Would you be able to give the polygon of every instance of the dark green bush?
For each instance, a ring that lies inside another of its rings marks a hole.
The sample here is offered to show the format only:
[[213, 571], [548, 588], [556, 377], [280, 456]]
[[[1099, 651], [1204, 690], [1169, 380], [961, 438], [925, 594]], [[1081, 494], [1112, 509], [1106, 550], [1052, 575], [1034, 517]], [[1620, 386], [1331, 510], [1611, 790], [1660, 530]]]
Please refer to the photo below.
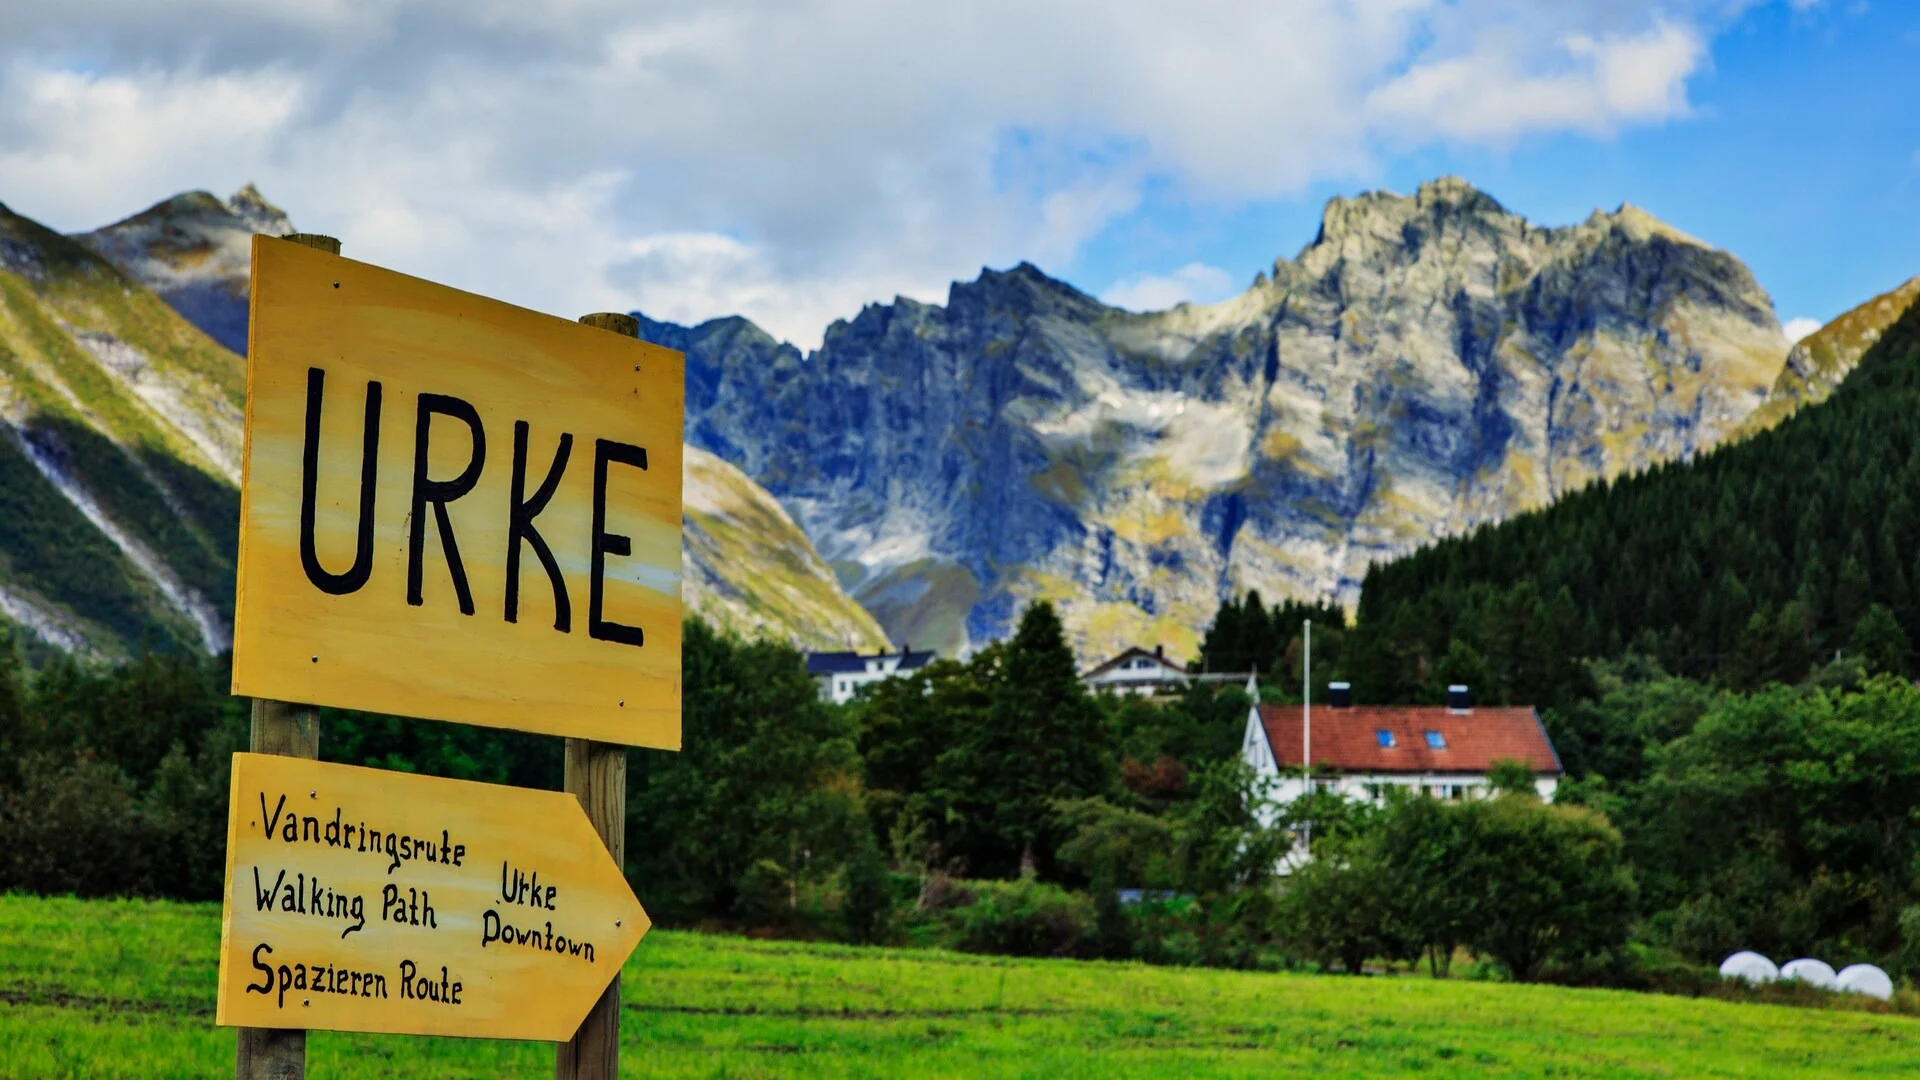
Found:
[[1093, 902], [1086, 894], [1066, 890], [1028, 875], [1011, 882], [985, 881], [968, 882], [964, 888], [964, 902], [944, 912], [953, 947], [962, 951], [1036, 957], [1092, 957], [1099, 951]]

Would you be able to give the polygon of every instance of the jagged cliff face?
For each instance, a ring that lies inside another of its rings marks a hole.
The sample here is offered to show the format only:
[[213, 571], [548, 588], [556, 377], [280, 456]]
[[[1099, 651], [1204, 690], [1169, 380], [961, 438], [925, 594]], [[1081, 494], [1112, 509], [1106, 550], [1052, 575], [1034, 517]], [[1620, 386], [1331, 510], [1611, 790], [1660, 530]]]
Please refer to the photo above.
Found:
[[[293, 232], [285, 216], [249, 188], [223, 203], [203, 193], [178, 196], [119, 224], [71, 239], [0, 207], [0, 645], [10, 624], [24, 630], [33, 648], [118, 658], [146, 649], [220, 651], [229, 646], [244, 405], [244, 361], [213, 338], [245, 348], [251, 232]], [[806, 537], [771, 496], [727, 463], [690, 449], [686, 457], [683, 590], [688, 609], [733, 632], [824, 648], [884, 649], [888, 641], [874, 620], [845, 594]]]
[[1368, 565], [1434, 539], [1541, 504], [1584, 483], [1708, 448], [1737, 429], [1768, 395], [1788, 350], [1768, 298], [1737, 259], [1669, 229], [1632, 206], [1565, 228], [1536, 228], [1459, 180], [1440, 180], [1405, 198], [1381, 192], [1329, 203], [1316, 241], [1232, 301], [1141, 315], [1109, 308], [1026, 265], [953, 287], [945, 307], [899, 299], [829, 328], [822, 349], [807, 357], [737, 318], [689, 328], [645, 321], [642, 335], [688, 352], [688, 441], [740, 466], [786, 504], [849, 588], [894, 639], [950, 649], [1003, 634], [1023, 603], [1042, 596], [1058, 602], [1085, 658], [1131, 643], [1162, 643], [1187, 655], [1221, 597], [1241, 589], [1352, 602]]
[[184, 317], [228, 349], [243, 356], [247, 347], [248, 299], [251, 237], [258, 232], [281, 237], [296, 231], [285, 213], [269, 202], [250, 184], [223, 201], [204, 191], [178, 195], [129, 218], [75, 238], [146, 285]]

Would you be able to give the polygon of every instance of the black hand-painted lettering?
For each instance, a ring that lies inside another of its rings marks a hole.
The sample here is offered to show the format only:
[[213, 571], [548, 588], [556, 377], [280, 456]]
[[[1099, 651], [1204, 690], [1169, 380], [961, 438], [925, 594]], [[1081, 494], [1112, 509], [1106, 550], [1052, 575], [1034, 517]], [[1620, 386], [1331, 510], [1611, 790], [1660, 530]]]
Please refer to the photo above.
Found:
[[644, 448], [597, 438], [595, 450], [593, 489], [589, 619], [589, 637], [635, 646], [644, 645], [643, 628], [613, 622], [603, 617], [605, 559], [607, 555], [628, 556], [632, 552], [629, 536], [606, 533], [606, 489], [609, 462], [647, 470], [647, 454]]
[[262, 822], [267, 839], [272, 839], [280, 815], [285, 805], [286, 795], [282, 793], [270, 817], [266, 809], [264, 790], [259, 795], [262, 813]]
[[245, 991], [251, 993], [270, 994], [274, 985], [274, 971], [271, 965], [262, 962], [261, 957], [263, 953], [271, 956], [273, 949], [264, 942], [258, 945], [252, 954], [252, 966], [262, 974], [263, 981], [260, 985], [246, 984]]
[[545, 540], [534, 526], [533, 519], [544, 510], [557, 488], [569, 458], [573, 437], [570, 433], [562, 433], [552, 462], [545, 478], [530, 499], [524, 499], [529, 423], [516, 420], [514, 428], [514, 449], [506, 558], [505, 621], [517, 623], [521, 545], [523, 541], [531, 544], [549, 579], [554, 593], [556, 630], [570, 633], [570, 603], [565, 584], [556, 560]]
[[334, 574], [322, 567], [316, 550], [317, 476], [325, 372], [317, 367], [309, 368], [303, 452], [300, 552], [304, 572], [314, 585], [327, 594], [342, 595], [358, 591], [368, 580], [373, 564], [373, 517], [377, 475], [379, 430], [383, 384], [369, 381], [365, 409], [355, 559], [346, 573]]
[[[442, 548], [448, 565], [462, 614], [474, 615], [474, 604], [445, 504], [466, 495], [477, 483], [485, 462], [485, 436], [478, 413], [468, 401], [446, 395], [422, 393], [418, 401], [415, 437], [415, 459], [411, 497], [407, 599], [412, 607], [424, 604], [422, 592], [425, 508], [432, 504]], [[431, 418], [436, 414], [459, 420], [468, 426], [472, 441], [472, 454], [465, 469], [452, 480], [433, 480], [428, 477]]]

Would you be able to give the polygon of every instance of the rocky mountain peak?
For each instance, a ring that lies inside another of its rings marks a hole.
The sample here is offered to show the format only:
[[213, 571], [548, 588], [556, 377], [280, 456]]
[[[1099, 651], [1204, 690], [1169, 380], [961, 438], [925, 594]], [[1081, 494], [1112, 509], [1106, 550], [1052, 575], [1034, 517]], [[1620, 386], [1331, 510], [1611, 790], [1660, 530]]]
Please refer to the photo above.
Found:
[[232, 351], [244, 354], [246, 346], [247, 292], [253, 234], [285, 235], [296, 231], [286, 214], [264, 198], [254, 185], [249, 184], [224, 201], [205, 191], [189, 192], [167, 199], [134, 216], [75, 238], [154, 291], [185, 318]]
[[264, 197], [253, 183], [248, 183], [227, 199], [223, 207], [244, 225], [255, 232], [278, 236], [288, 235], [296, 231], [286, 213]]
[[1658, 238], [1708, 251], [1716, 250], [1710, 245], [1666, 223], [1648, 211], [1632, 203], [1623, 202], [1614, 212], [1607, 213], [1596, 208], [1584, 224], [1585, 228], [1619, 232], [1631, 240], [1642, 243]]
[[798, 364], [737, 333], [709, 353], [698, 330], [688, 340], [688, 440], [735, 464], [778, 497], [890, 637], [953, 649], [1001, 636], [1029, 600], [1054, 599], [1084, 660], [1133, 644], [1162, 644], [1185, 658], [1222, 596], [1257, 587], [1266, 596], [1353, 601], [1371, 563], [1543, 503], [1593, 480], [1695, 453], [1726, 437], [1766, 397], [1787, 351], [1768, 298], [1734, 257], [1693, 242], [1634, 206], [1571, 227], [1537, 227], [1462, 179], [1446, 177], [1404, 195], [1378, 190], [1328, 202], [1316, 240], [1238, 298], [1138, 315], [1111, 308], [1025, 263], [952, 286], [945, 307], [900, 300], [836, 324], [817, 353]]

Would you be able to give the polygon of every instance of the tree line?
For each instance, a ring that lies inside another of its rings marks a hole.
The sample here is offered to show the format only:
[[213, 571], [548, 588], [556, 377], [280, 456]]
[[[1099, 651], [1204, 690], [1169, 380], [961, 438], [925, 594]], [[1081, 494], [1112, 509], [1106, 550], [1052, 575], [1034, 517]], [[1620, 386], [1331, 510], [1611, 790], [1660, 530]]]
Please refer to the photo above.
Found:
[[[628, 875], [659, 922], [858, 941], [1244, 967], [1421, 965], [1444, 976], [1458, 954], [1512, 977], [1669, 986], [1648, 973], [1666, 963], [1700, 986], [1701, 966], [1736, 948], [1872, 960], [1900, 973], [1920, 973], [1920, 903], [1910, 871], [1920, 854], [1920, 690], [1844, 657], [1799, 682], [1748, 692], [1670, 674], [1644, 653], [1581, 665], [1588, 691], [1543, 716], [1569, 771], [1552, 806], [1534, 797], [1524, 768], [1506, 766], [1489, 801], [1308, 799], [1278, 808], [1237, 754], [1250, 703], [1241, 686], [1197, 683], [1179, 698], [1156, 700], [1088, 694], [1050, 607], [1035, 604], [1010, 640], [875, 686], [845, 707], [823, 702], [799, 652], [778, 643], [740, 641], [693, 621], [686, 628], [684, 751], [630, 751]], [[0, 889], [217, 899], [224, 865], [226, 755], [246, 744], [245, 704], [225, 696], [225, 663], [162, 655], [112, 667], [58, 659], [31, 672], [6, 653], [0, 696]], [[538, 787], [559, 786], [559, 739], [329, 710], [322, 717], [322, 755], [329, 760]]]

